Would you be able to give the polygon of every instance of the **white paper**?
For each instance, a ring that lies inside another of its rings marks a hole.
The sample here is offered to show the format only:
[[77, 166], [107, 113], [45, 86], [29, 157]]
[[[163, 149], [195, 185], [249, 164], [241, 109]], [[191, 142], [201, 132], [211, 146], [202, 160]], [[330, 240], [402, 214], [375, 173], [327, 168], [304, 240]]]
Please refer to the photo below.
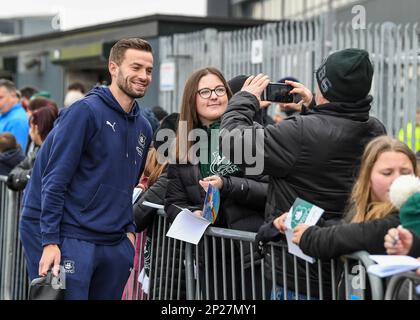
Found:
[[377, 264], [369, 266], [367, 271], [379, 277], [387, 277], [396, 274], [420, 268], [420, 261], [414, 258], [409, 256], [397, 255], [370, 255], [369, 258], [376, 262]]
[[197, 245], [204, 233], [207, 228], [210, 224], [210, 222], [204, 218], [194, 215], [191, 211], [187, 209], [183, 209], [177, 216], [173, 222], [166, 235], [166, 236]]
[[288, 245], [288, 252], [299, 257], [300, 258], [305, 260], [309, 262], [310, 263], [314, 263], [315, 261], [315, 259], [303, 253], [299, 246], [298, 246], [292, 242], [293, 232], [293, 230], [291, 229], [287, 229], [285, 233]]
[[132, 198], [132, 204], [134, 204], [137, 200], [142, 192], [143, 191], [142, 188], [136, 188], [138, 187], [134, 188]]
[[143, 205], [154, 208], [159, 209], [164, 209], [164, 205], [162, 205], [154, 203], [147, 201], [143, 201], [142, 205]]
[[149, 294], [149, 277], [146, 275], [145, 270], [144, 268], [143, 268], [140, 273], [138, 277], [138, 282], [142, 284], [142, 290], [147, 294]]
[[[287, 241], [288, 247], [288, 252], [310, 263], [314, 263], [315, 259], [303, 253], [299, 246], [292, 242], [293, 233], [292, 222], [292, 213], [294, 210], [294, 206], [300, 206], [300, 205], [304, 206], [304, 209], [310, 206], [309, 214], [302, 221], [299, 217], [300, 223], [312, 226], [315, 225], [324, 212], [324, 210], [320, 208], [301, 199], [297, 198], [287, 214], [285, 222], [287, 229], [285, 233]], [[302, 215], [302, 218], [306, 216]]]

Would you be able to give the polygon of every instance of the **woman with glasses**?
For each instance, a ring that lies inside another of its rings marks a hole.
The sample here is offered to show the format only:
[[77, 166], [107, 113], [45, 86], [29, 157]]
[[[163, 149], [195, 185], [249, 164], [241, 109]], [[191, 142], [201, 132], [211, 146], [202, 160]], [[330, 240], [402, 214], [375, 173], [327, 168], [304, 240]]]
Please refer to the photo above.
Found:
[[[263, 222], [263, 218], [268, 181], [263, 177], [244, 177], [239, 167], [222, 156], [219, 147], [219, 135], [220, 119], [227, 107], [228, 101], [232, 94], [224, 77], [220, 71], [214, 68], [208, 67], [194, 72], [186, 82], [182, 100], [175, 148], [176, 164], [170, 164], [168, 168], [168, 186], [165, 203], [165, 210], [171, 222], [182, 209], [186, 208], [197, 215], [201, 215], [206, 192], [209, 182], [220, 190], [220, 210], [213, 226], [255, 232]], [[213, 272], [213, 254], [211, 238], [209, 242], [209, 248], [208, 261], [203, 258], [203, 240], [199, 248], [200, 253], [199, 264], [200, 287], [203, 291], [203, 299], [223, 298], [225, 292], [228, 298], [251, 298], [251, 282], [250, 267], [248, 262], [248, 269], [241, 270], [241, 264], [239, 247], [235, 247], [235, 252], [230, 252], [230, 243], [226, 242], [225, 251], [225, 268], [226, 283], [223, 283], [222, 260], [222, 249], [218, 238], [215, 250], [217, 256], [216, 271], [216, 278]], [[249, 247], [246, 243], [244, 253], [249, 261]], [[258, 283], [256, 291], [257, 297], [261, 297], [261, 289]], [[236, 257], [235, 266], [231, 266], [231, 257]], [[261, 279], [261, 274], [256, 272], [256, 282]], [[208, 283], [205, 276], [206, 264], [208, 273]], [[241, 271], [245, 276], [245, 281], [241, 281]], [[216, 280], [218, 291], [213, 289]], [[242, 288], [245, 288], [245, 296], [242, 296]], [[231, 291], [234, 284], [236, 288], [236, 292]], [[234, 281], [231, 274], [235, 275]]]

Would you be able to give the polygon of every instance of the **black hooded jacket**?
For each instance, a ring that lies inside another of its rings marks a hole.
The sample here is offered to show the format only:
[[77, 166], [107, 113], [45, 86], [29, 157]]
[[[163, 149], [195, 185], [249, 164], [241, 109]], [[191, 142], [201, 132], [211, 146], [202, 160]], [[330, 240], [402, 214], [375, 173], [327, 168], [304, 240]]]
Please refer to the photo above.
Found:
[[23, 153], [21, 149], [20, 148], [18, 149], [10, 150], [5, 152], [1, 152], [0, 155], [0, 175], [8, 175], [11, 170], [25, 158]]
[[[252, 121], [255, 114], [259, 109], [259, 103], [255, 96], [247, 92], [241, 91], [232, 97], [222, 118], [221, 128], [230, 131], [234, 129], [239, 129], [242, 141], [248, 146], [254, 142], [245, 138], [244, 133], [247, 129], [253, 131], [253, 138], [257, 133], [257, 129], [262, 130], [263, 134], [264, 153], [259, 155], [264, 162], [263, 173], [270, 176], [270, 182], [265, 213], [266, 221], [288, 211], [297, 197], [304, 199], [324, 209], [323, 219], [341, 219], [344, 208], [360, 165], [360, 158], [366, 145], [371, 139], [386, 133], [385, 126], [378, 120], [369, 116], [371, 97], [356, 103], [349, 104], [343, 103], [330, 103], [314, 108], [304, 115], [294, 115], [275, 125], [262, 126]], [[231, 155], [224, 154], [231, 160]]]
[[[369, 116], [371, 97], [355, 103], [330, 103], [314, 107], [305, 114], [294, 115], [275, 125], [262, 126], [252, 121], [259, 108], [259, 102], [252, 93], [241, 91], [231, 98], [221, 123], [222, 137], [231, 136], [230, 130], [236, 129], [234, 136], [237, 143], [244, 143], [244, 150], [255, 147], [257, 135], [262, 135], [263, 148], [256, 148], [257, 157], [264, 164], [262, 173], [270, 176], [265, 213], [265, 221], [269, 223], [280, 214], [288, 211], [297, 197], [314, 204], [325, 210], [323, 217], [326, 224], [332, 224], [341, 220], [344, 209], [359, 169], [361, 156], [366, 145], [372, 138], [386, 134], [385, 128], [379, 120]], [[293, 257], [287, 254], [287, 276], [289, 290], [294, 288]], [[311, 265], [310, 272], [312, 292], [316, 292], [318, 287], [318, 273], [316, 265]], [[306, 288], [305, 263], [298, 263], [299, 288]], [[275, 250], [275, 265], [277, 272], [277, 279], [282, 279], [282, 260], [280, 251]], [[324, 282], [328, 287], [328, 268], [326, 264]], [[223, 154], [230, 160], [233, 156], [233, 146], [230, 154]], [[271, 272], [266, 272], [267, 277], [271, 277]], [[247, 131], [253, 133], [245, 135]], [[246, 137], [253, 136], [252, 140]]]

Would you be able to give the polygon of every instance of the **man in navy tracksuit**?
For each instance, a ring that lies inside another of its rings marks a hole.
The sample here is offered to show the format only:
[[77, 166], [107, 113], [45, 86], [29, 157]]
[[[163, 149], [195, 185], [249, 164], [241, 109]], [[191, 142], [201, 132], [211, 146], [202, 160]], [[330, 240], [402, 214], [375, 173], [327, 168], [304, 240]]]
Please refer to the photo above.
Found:
[[140, 113], [135, 99], [144, 95], [151, 81], [153, 64], [152, 48], [146, 41], [136, 38], [118, 40], [111, 50], [108, 66], [112, 79], [110, 87], [99, 87], [92, 90], [86, 97], [72, 105], [67, 112], [63, 113], [56, 125], [47, 163], [42, 175], [41, 208], [41, 238], [43, 251], [39, 266], [39, 274], [44, 276], [51, 267], [57, 275], [60, 263], [65, 270], [66, 282], [65, 299], [120, 299], [133, 263], [134, 254], [135, 228], [131, 203], [133, 189], [136, 184], [143, 169], [152, 135], [150, 124]]

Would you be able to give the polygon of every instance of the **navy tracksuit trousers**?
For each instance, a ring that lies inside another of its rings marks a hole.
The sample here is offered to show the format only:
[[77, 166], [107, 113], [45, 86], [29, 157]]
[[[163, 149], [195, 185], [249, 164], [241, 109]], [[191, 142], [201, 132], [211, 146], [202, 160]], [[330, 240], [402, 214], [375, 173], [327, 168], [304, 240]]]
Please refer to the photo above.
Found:
[[21, 216], [19, 224], [19, 231], [21, 240], [23, 247], [26, 260], [29, 277], [31, 281], [34, 279], [39, 277], [39, 262], [41, 258], [43, 249], [42, 247], [40, 225], [40, 220], [36, 218], [32, 218], [24, 216]]
[[[117, 300], [121, 299], [123, 291], [130, 274], [131, 269], [133, 265], [135, 249], [128, 237], [125, 237], [121, 242], [115, 245], [101, 245], [81, 240], [70, 238], [64, 238], [60, 246], [62, 271], [65, 271], [65, 291], [64, 296], [66, 300], [104, 299], [113, 299]], [[22, 242], [27, 260], [28, 268], [31, 279], [38, 277], [38, 267], [42, 252], [39, 220], [35, 219], [26, 219], [22, 218], [20, 224], [20, 229]]]

